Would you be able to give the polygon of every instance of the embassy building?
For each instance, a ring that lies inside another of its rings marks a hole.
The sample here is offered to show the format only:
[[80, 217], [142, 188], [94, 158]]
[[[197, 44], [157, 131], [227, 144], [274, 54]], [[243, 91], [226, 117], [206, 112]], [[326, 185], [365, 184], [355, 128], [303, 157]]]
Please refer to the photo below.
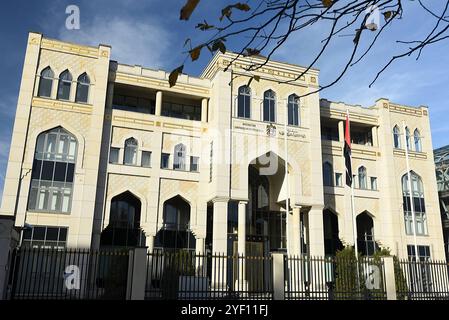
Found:
[[[392, 253], [403, 259], [414, 254], [414, 229], [421, 258], [441, 260], [445, 257], [428, 108], [399, 105], [382, 97], [368, 108], [322, 99], [316, 91], [319, 87], [319, 70], [311, 69], [298, 78], [305, 68], [287, 63], [271, 61], [253, 73], [261, 78], [248, 84], [249, 76], [245, 70], [251, 63], [264, 61], [262, 57], [238, 57], [233, 53], [216, 53], [199, 77], [180, 74], [176, 86], [170, 87], [166, 71], [122, 64], [110, 60], [111, 47], [104, 45], [93, 47], [47, 39], [38, 33], [29, 33], [0, 214], [2, 225], [14, 227], [12, 246], [85, 248], [146, 246], [150, 249], [183, 249], [204, 253], [208, 252], [257, 256], [281, 251], [293, 255], [333, 256], [342, 246], [354, 244], [354, 226], [360, 253], [370, 255], [380, 248], [389, 248]], [[347, 110], [351, 121], [352, 162], [355, 219], [352, 212], [351, 189], [345, 185], [344, 131]], [[405, 148], [408, 148], [412, 191], [409, 187]], [[416, 218], [412, 216], [411, 197]]]

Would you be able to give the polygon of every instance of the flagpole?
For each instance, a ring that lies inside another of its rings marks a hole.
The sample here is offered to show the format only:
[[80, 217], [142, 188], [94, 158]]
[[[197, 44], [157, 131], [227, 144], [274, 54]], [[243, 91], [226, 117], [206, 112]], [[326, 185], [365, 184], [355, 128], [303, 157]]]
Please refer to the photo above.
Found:
[[412, 184], [411, 179], [411, 174], [410, 169], [409, 158], [407, 138], [405, 121], [403, 120], [402, 122], [403, 126], [404, 138], [405, 144], [404, 144], [406, 160], [407, 173], [408, 181], [409, 197], [411, 208], [413, 224], [413, 235], [414, 239], [415, 255], [416, 261], [418, 264], [419, 260], [419, 257], [416, 232], [416, 226], [417, 228], [415, 212], [414, 208]]
[[288, 247], [292, 248], [290, 241], [289, 242], [290, 238], [289, 233], [290, 233], [289, 224], [290, 204], [289, 197], [290, 194], [288, 168], [288, 151], [287, 146], [288, 148], [287, 135], [288, 112], [288, 99], [286, 102], [286, 106], [284, 124], [284, 147], [285, 151], [284, 155], [285, 163], [285, 178], [284, 178], [286, 182], [286, 232], [287, 250], [287, 254], [289, 254], [292, 252], [289, 252]]
[[[356, 264], [356, 268], [357, 274], [356, 276], [358, 288], [360, 288], [360, 278], [359, 280], [360, 274], [359, 267], [358, 250], [357, 233], [356, 216], [355, 212], [354, 189], [354, 185], [353, 176], [352, 176], [351, 177], [351, 201], [352, 221], [353, 235], [354, 241], [354, 245]], [[349, 139], [350, 137], [350, 128], [349, 111], [348, 109], [346, 110], [347, 124], [348, 128], [346, 129], [349, 133]], [[352, 175], [352, 148], [351, 146], [350, 167], [351, 165], [351, 175]], [[352, 141], [348, 141], [349, 144]]]

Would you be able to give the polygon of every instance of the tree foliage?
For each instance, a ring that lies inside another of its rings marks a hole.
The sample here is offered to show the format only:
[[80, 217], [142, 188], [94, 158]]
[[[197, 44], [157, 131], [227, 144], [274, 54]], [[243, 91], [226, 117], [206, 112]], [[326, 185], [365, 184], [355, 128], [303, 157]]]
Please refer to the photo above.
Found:
[[[249, 77], [254, 77], [256, 71], [268, 63], [274, 54], [295, 34], [308, 34], [316, 24], [327, 33], [321, 44], [321, 48], [304, 70], [294, 78], [283, 82], [291, 82], [299, 79], [316, 65], [319, 59], [330, 54], [329, 50], [331, 42], [349, 34], [353, 37], [353, 47], [348, 49], [348, 55], [335, 78], [315, 91], [305, 94], [308, 95], [332, 86], [339, 81], [350, 68], [361, 62], [374, 47], [382, 44], [381, 35], [387, 32], [393, 23], [400, 23], [405, 12], [404, 3], [410, 3], [409, 7], [417, 6], [422, 17], [433, 19], [433, 28], [427, 32], [423, 38], [405, 41], [397, 39], [395, 44], [403, 46], [402, 52], [387, 58], [385, 64], [380, 66], [370, 85], [374, 84], [385, 70], [399, 59], [415, 55], [417, 60], [422, 55], [423, 48], [449, 38], [449, 0], [442, 1], [410, 0], [254, 0], [243, 2], [232, 2], [221, 9], [216, 15], [217, 23], [211, 24], [204, 20], [196, 25], [197, 32], [207, 32], [210, 37], [205, 41], [191, 46], [187, 56], [196, 62], [205, 48], [212, 53], [219, 51], [226, 52], [225, 41], [236, 38], [241, 46], [233, 50], [237, 53], [228, 68], [241, 56], [263, 55], [263, 59], [252, 62], [246, 69]], [[180, 20], [188, 20], [200, 4], [200, 0], [187, 0], [180, 14]], [[177, 76], [182, 70], [184, 64], [172, 71], [170, 86], [176, 85]], [[381, 22], [372, 21], [373, 15], [384, 17]], [[367, 32], [375, 32], [375, 37], [364, 37]], [[192, 44], [189, 38], [186, 43]]]

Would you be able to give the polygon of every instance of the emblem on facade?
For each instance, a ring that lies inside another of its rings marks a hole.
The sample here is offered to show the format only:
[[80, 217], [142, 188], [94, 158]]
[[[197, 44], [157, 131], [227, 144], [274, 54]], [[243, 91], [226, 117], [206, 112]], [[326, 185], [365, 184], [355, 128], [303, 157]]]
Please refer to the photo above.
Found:
[[276, 136], [276, 133], [277, 129], [275, 125], [271, 124], [268, 124], [266, 130], [267, 136], [272, 137]]

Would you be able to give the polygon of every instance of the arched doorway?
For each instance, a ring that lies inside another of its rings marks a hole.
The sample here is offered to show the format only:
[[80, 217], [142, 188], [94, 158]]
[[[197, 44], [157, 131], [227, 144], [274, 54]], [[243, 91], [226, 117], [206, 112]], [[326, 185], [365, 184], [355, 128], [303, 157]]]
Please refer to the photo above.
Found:
[[323, 213], [324, 240], [325, 248], [325, 255], [334, 256], [336, 255], [336, 252], [343, 249], [343, 245], [339, 238], [338, 216], [335, 213], [328, 209], [325, 209]]
[[356, 221], [357, 229], [357, 233], [358, 249], [359, 253], [365, 256], [370, 256], [374, 254], [377, 249], [377, 246], [375, 242], [374, 235], [374, 225], [372, 217], [365, 211], [357, 216]]
[[128, 191], [114, 197], [111, 201], [109, 225], [106, 228], [101, 235], [100, 246], [125, 247], [145, 246], [145, 236], [140, 227], [141, 209], [141, 204], [140, 200]]
[[166, 250], [182, 250], [195, 251], [196, 245], [196, 240], [190, 228], [190, 212], [191, 208], [189, 203], [180, 196], [176, 196], [164, 202], [163, 211], [163, 225], [155, 237], [155, 249]]

